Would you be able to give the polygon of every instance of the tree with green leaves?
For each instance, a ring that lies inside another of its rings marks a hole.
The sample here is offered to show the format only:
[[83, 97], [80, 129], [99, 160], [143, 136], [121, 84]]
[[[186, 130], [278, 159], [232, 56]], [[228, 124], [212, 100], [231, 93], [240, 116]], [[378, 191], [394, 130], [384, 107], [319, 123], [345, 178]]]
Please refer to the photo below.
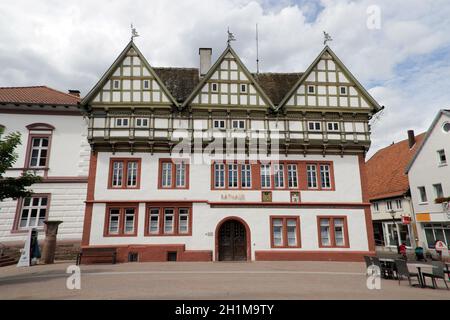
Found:
[[3, 137], [4, 129], [0, 127], [0, 201], [9, 198], [17, 199], [17, 198], [30, 196], [32, 192], [28, 187], [40, 181], [41, 178], [31, 173], [25, 173], [21, 176], [17, 178], [4, 177], [6, 170], [12, 167], [15, 162], [17, 161], [18, 155], [15, 151], [16, 147], [21, 144], [21, 135], [17, 132], [11, 133]]

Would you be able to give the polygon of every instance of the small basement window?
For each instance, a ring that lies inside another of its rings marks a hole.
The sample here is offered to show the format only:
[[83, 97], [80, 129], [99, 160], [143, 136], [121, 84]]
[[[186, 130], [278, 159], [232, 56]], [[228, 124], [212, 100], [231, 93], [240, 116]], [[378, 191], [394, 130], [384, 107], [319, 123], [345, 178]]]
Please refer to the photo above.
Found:
[[138, 253], [134, 252], [130, 252], [128, 255], [128, 262], [138, 262], [139, 258], [138, 260]]
[[176, 262], [177, 260], [177, 252], [168, 252], [167, 259], [167, 261], [172, 262]]

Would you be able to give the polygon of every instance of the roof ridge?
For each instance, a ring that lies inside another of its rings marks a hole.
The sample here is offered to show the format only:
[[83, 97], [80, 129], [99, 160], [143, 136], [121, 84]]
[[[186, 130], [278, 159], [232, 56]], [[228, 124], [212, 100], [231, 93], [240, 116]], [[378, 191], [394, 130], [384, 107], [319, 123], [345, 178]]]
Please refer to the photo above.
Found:
[[35, 86], [16, 86], [4, 87], [0, 87], [0, 89], [18, 89], [35, 88], [48, 88], [47, 86], [43, 85], [39, 85]]
[[190, 67], [158, 67], [154, 66], [153, 69], [168, 69], [185, 70], [197, 70], [200, 68]]

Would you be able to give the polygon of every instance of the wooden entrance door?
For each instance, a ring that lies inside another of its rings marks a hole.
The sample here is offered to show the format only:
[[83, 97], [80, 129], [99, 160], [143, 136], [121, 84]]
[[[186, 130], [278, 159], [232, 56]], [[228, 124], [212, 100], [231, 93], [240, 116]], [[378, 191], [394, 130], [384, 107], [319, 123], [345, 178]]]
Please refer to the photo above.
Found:
[[221, 227], [219, 233], [219, 261], [247, 261], [247, 239], [246, 230], [244, 225], [238, 221], [234, 220], [231, 220], [224, 223]]

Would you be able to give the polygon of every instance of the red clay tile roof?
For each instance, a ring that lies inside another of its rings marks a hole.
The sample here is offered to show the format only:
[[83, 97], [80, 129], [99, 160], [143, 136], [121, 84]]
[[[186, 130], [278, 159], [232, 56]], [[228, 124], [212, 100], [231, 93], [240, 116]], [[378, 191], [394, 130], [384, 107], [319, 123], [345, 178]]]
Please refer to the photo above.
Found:
[[76, 105], [81, 100], [78, 97], [65, 93], [59, 91], [45, 86], [34, 86], [32, 87], [0, 87], [0, 104], [28, 104], [51, 105]]
[[408, 177], [405, 173], [405, 169], [424, 139], [426, 132], [416, 136], [416, 143], [411, 150], [407, 139], [380, 150], [366, 162], [366, 166], [368, 181], [368, 192], [370, 200], [374, 200], [392, 197], [400, 196], [407, 192], [409, 188], [409, 182]]

